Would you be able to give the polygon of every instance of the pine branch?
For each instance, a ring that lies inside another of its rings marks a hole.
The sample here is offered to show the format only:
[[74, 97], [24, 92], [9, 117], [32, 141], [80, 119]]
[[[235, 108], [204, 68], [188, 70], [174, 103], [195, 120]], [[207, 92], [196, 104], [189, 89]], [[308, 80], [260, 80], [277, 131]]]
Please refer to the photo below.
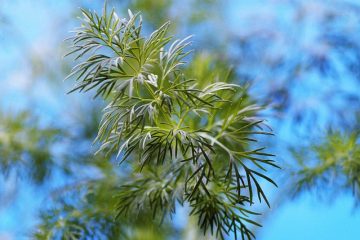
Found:
[[170, 23], [166, 23], [147, 37], [141, 34], [142, 24], [141, 16], [130, 11], [128, 19], [120, 19], [113, 9], [109, 14], [105, 8], [102, 16], [83, 10], [83, 23], [71, 39], [72, 49], [69, 54], [73, 54], [80, 63], [74, 67], [69, 77], [75, 77], [77, 84], [72, 91], [96, 91], [95, 97], [101, 96], [110, 102], [105, 109], [96, 140], [102, 144], [98, 152], [116, 153], [120, 163], [132, 163], [135, 177], [130, 178], [128, 183], [120, 188], [118, 195], [117, 216], [127, 213], [152, 209], [154, 216], [165, 215], [175, 211], [175, 201], [190, 203], [192, 209], [191, 214], [199, 218], [199, 227], [205, 233], [210, 232], [223, 239], [232, 232], [243, 239], [255, 238], [246, 224], [259, 225], [249, 217], [255, 213], [245, 208], [254, 203], [254, 194], [260, 202], [264, 200], [269, 207], [269, 202], [260, 184], [260, 179], [276, 185], [272, 179], [265, 175], [266, 168], [278, 166], [270, 158], [274, 155], [263, 152], [264, 148], [249, 150], [249, 146], [255, 135], [273, 135], [269, 132], [262, 129], [263, 120], [256, 118], [257, 113], [261, 108], [249, 102], [246, 89], [233, 82], [228, 74], [207, 79], [189, 75], [187, 70], [192, 66], [184, 61], [191, 51], [186, 50], [190, 44], [189, 38], [174, 41], [166, 34]]

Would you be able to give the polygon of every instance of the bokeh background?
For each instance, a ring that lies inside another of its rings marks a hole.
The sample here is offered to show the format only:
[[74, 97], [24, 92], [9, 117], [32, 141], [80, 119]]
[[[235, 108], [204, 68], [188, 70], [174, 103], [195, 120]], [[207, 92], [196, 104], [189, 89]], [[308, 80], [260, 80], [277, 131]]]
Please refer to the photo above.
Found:
[[[257, 240], [357, 239], [360, 234], [360, 220], [358, 187], [360, 176], [359, 118], [360, 114], [360, 1], [251, 0], [133, 0], [108, 0], [108, 7], [115, 7], [119, 16], [126, 14], [128, 7], [134, 12], [141, 11], [144, 19], [145, 31], [149, 33], [168, 19], [172, 22], [171, 32], [178, 38], [193, 34], [195, 53], [205, 60], [218, 60], [231, 66], [242, 84], [249, 84], [249, 94], [260, 103], [269, 106], [264, 113], [276, 136], [267, 141], [270, 151], [275, 154], [283, 170], [273, 174], [280, 188], [269, 190], [272, 208], [259, 218], [264, 227], [256, 229]], [[90, 95], [66, 94], [71, 88], [73, 81], [63, 81], [74, 64], [71, 58], [63, 58], [67, 44], [63, 40], [71, 35], [70, 31], [79, 24], [80, 7], [101, 12], [104, 2], [97, 0], [0, 0], [0, 235], [0, 239], [29, 239], [45, 220], [44, 216], [64, 202], [71, 202], [74, 196], [66, 192], [84, 182], [104, 177], [116, 162], [105, 162], [91, 156], [96, 149], [92, 144], [104, 104], [101, 100], [91, 100]], [[182, 229], [187, 227], [187, 217], [178, 214], [169, 228]], [[59, 202], [59, 195], [66, 195]]]

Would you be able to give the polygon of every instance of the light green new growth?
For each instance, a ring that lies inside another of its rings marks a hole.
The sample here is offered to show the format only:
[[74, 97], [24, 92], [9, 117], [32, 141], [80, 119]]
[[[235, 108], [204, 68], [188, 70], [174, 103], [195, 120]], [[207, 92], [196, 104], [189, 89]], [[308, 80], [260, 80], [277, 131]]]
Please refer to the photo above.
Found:
[[99, 151], [105, 151], [110, 154], [116, 154], [120, 161], [132, 166], [133, 176], [118, 192], [117, 216], [136, 213], [150, 208], [154, 216], [162, 218], [175, 211], [175, 203], [189, 203], [190, 213], [198, 219], [198, 226], [204, 233], [211, 233], [222, 239], [232, 233], [235, 238], [250, 239], [254, 237], [247, 224], [260, 225], [251, 219], [251, 215], [256, 214], [248, 209], [255, 199], [269, 203], [259, 181], [264, 180], [276, 185], [274, 181], [264, 173], [268, 167], [277, 167], [270, 158], [274, 156], [265, 152], [263, 147], [249, 151], [249, 143], [256, 141], [253, 136], [257, 134], [271, 135], [271, 132], [262, 129], [263, 121], [257, 118], [256, 114], [261, 108], [251, 103], [246, 93], [246, 89], [232, 82], [229, 74], [216, 75], [209, 78], [196, 78], [185, 62], [190, 51], [186, 50], [190, 43], [188, 38], [173, 41], [167, 34], [169, 23], [165, 23], [148, 37], [142, 35], [142, 20], [140, 15], [129, 12], [129, 19], [120, 19], [113, 9], [109, 14], [105, 8], [102, 16], [82, 9], [83, 21], [71, 39], [72, 49], [69, 54], [75, 54], [75, 59], [81, 62], [73, 68], [69, 77], [76, 77], [77, 84], [72, 91], [96, 91], [95, 97], [101, 96], [109, 102], [104, 111], [97, 138], [101, 145]]

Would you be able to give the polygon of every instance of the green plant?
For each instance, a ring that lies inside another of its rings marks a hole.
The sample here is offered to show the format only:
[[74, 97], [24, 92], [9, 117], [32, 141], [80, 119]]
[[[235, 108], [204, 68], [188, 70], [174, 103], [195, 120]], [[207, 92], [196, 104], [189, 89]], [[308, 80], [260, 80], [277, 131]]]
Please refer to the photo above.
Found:
[[57, 139], [61, 136], [59, 128], [50, 128], [40, 127], [39, 120], [28, 112], [24, 111], [16, 114], [0, 112], [0, 171], [6, 177], [13, 174], [21, 178], [27, 178], [37, 184], [42, 184], [47, 179], [51, 169], [56, 163], [50, 149], [52, 148]]
[[248, 209], [254, 202], [256, 195], [260, 203], [263, 199], [269, 207], [269, 202], [259, 181], [264, 180], [276, 185], [274, 181], [264, 173], [268, 167], [278, 167], [270, 158], [274, 155], [265, 152], [263, 147], [250, 150], [250, 143], [257, 141], [252, 137], [257, 134], [273, 135], [256, 115], [261, 108], [254, 104], [247, 95], [247, 88], [234, 83], [231, 72], [217, 71], [205, 77], [197, 76], [196, 71], [184, 63], [190, 52], [185, 49], [190, 45], [189, 38], [174, 41], [166, 34], [170, 23], [166, 23], [147, 37], [142, 36], [142, 17], [129, 11], [129, 19], [120, 19], [114, 11], [108, 12], [105, 7], [102, 16], [82, 9], [83, 21], [71, 39], [72, 49], [69, 54], [75, 54], [75, 60], [81, 60], [68, 77], [76, 77], [77, 83], [71, 92], [95, 90], [95, 97], [101, 96], [109, 103], [105, 109], [96, 140], [100, 143], [99, 152], [106, 152], [109, 156], [116, 154], [121, 163], [126, 163], [131, 166], [131, 173], [127, 183], [121, 186], [117, 194], [117, 217], [150, 210], [155, 218], [162, 219], [175, 211], [175, 203], [188, 204], [191, 210], [189, 215], [194, 215], [198, 220], [198, 225], [205, 234], [209, 232], [222, 239], [233, 232], [236, 240], [240, 232], [242, 239], [252, 239], [254, 236], [247, 225], [261, 225], [251, 219], [251, 215], [258, 214]]
[[339, 190], [352, 190], [356, 201], [359, 199], [360, 175], [360, 154], [359, 133], [356, 131], [350, 134], [346, 134], [338, 132], [329, 132], [326, 136], [323, 141], [293, 152], [298, 164], [292, 174], [293, 181], [292, 188], [294, 194], [298, 194], [306, 190], [317, 189], [317, 192], [321, 192], [322, 186], [332, 186], [330, 192], [338, 193]]

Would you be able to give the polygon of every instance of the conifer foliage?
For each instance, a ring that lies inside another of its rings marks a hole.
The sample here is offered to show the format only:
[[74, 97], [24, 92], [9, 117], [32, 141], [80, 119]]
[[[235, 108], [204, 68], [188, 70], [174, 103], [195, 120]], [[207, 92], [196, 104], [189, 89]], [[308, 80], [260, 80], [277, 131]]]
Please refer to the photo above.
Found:
[[247, 94], [247, 88], [236, 84], [230, 71], [217, 71], [203, 78], [190, 70], [192, 63], [189, 53], [190, 37], [180, 40], [174, 40], [168, 34], [169, 22], [164, 24], [147, 37], [142, 34], [142, 17], [129, 11], [129, 18], [120, 18], [113, 10], [108, 12], [105, 7], [102, 15], [82, 9], [83, 18], [81, 26], [75, 30], [74, 36], [69, 39], [72, 45], [69, 55], [75, 55], [75, 60], [79, 62], [68, 77], [75, 78], [77, 83], [71, 92], [77, 91], [84, 92], [91, 90], [95, 92], [95, 97], [103, 97], [108, 104], [104, 111], [96, 140], [100, 143], [99, 153], [106, 152], [109, 159], [114, 155], [124, 167], [124, 171], [131, 171], [126, 184], [119, 183], [120, 187], [114, 194], [117, 200], [114, 216], [121, 218], [150, 210], [155, 219], [162, 219], [175, 212], [177, 203], [184, 204], [190, 208], [190, 214], [198, 220], [198, 227], [206, 234], [211, 234], [222, 239], [229, 235], [237, 239], [252, 239], [255, 235], [249, 230], [253, 225], [261, 225], [252, 220], [252, 215], [257, 214], [250, 207], [256, 200], [270, 204], [260, 183], [269, 182], [276, 186], [275, 182], [265, 173], [268, 168], [277, 166], [272, 159], [273, 155], [266, 152], [264, 147], [252, 147], [257, 135], [272, 135], [271, 131], [257, 115], [262, 108], [254, 104]]

